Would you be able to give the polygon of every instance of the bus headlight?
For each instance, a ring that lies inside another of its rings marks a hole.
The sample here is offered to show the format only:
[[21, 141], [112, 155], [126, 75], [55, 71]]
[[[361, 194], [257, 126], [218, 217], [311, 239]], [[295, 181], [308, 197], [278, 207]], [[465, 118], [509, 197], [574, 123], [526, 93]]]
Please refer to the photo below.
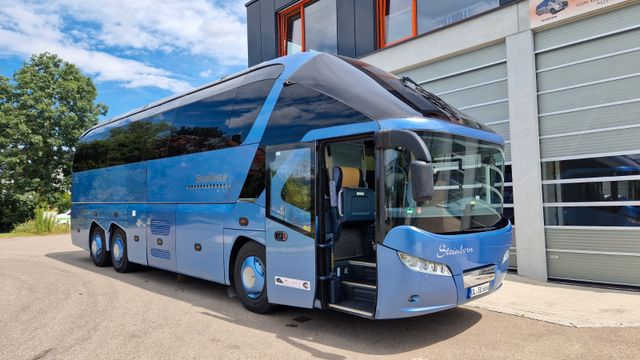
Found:
[[413, 271], [415, 271], [434, 275], [447, 276], [451, 276], [451, 272], [446, 264], [438, 263], [426, 260], [413, 256], [398, 251], [398, 255], [403, 264]]
[[507, 262], [508, 262], [510, 253], [510, 251], [508, 248], [507, 250], [503, 256], [502, 263], [503, 264]]

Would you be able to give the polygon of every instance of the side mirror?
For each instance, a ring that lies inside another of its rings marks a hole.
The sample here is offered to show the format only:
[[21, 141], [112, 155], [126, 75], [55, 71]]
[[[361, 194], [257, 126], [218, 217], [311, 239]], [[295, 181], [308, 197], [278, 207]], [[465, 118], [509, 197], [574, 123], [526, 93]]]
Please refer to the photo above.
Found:
[[434, 188], [433, 169], [432, 164], [424, 161], [412, 161], [410, 166], [412, 189], [412, 196], [415, 201], [423, 201], [432, 200], [434, 193]]

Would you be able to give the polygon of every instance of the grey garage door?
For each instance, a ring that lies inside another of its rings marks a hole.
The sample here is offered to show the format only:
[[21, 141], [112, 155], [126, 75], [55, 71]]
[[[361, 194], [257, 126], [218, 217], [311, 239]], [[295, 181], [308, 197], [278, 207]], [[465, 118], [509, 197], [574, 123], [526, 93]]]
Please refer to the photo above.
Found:
[[640, 286], [640, 5], [636, 4], [537, 33], [535, 39], [541, 154], [542, 159], [548, 272], [550, 278], [567, 279]]

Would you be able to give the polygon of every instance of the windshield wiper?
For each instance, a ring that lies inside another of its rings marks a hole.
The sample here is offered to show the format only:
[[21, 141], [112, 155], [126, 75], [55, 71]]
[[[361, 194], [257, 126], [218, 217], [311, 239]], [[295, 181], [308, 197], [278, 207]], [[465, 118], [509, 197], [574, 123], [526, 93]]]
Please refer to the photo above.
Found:
[[413, 89], [418, 92], [423, 96], [433, 103], [443, 111], [453, 121], [457, 121], [459, 117], [455, 114], [458, 112], [443, 100], [434, 94], [426, 90], [418, 83], [409, 77], [407, 76], [402, 76], [400, 79], [406, 87], [409, 84], [413, 85]]
[[462, 232], [470, 232], [487, 231], [496, 229], [496, 227], [494, 226], [475, 226], [477, 227], [473, 227], [467, 228], [462, 230]]

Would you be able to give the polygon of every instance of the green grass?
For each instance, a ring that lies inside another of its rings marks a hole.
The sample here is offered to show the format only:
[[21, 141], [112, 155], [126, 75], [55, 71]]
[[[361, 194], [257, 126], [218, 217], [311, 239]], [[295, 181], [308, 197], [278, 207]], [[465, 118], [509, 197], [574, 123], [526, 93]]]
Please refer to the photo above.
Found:
[[8, 233], [0, 233], [0, 238], [6, 238], [23, 237], [39, 235], [37, 234], [28, 233], [20, 232], [12, 232]]
[[9, 233], [0, 233], [0, 238], [13, 238], [17, 237], [40, 236], [53, 235], [70, 233], [70, 229], [65, 225], [61, 225], [65, 227], [63, 228], [55, 229], [55, 230], [49, 233], [41, 233], [31, 232], [17, 231], [13, 231]]
[[0, 238], [12, 238], [17, 237], [36, 236], [40, 236], [58, 234], [64, 234], [70, 232], [70, 226], [67, 224], [56, 224], [50, 225], [44, 228], [41, 226], [37, 226], [35, 220], [31, 220], [17, 226], [14, 230], [8, 233], [0, 233]]

